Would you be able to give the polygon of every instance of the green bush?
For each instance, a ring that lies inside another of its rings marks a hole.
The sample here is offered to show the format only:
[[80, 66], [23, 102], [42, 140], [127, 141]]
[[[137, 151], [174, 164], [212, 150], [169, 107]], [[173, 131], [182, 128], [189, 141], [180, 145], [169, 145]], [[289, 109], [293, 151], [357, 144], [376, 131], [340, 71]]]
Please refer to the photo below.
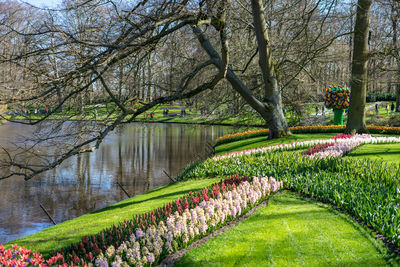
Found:
[[396, 95], [391, 93], [367, 93], [366, 100], [368, 102], [385, 101], [396, 101]]

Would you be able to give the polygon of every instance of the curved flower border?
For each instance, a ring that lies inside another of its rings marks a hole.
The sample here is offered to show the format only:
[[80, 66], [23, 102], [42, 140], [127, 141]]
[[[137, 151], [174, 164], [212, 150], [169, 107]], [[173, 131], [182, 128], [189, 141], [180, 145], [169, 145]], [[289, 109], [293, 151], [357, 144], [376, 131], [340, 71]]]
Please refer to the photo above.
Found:
[[[238, 157], [250, 155], [260, 155], [277, 151], [288, 151], [307, 148], [324, 145], [327, 147], [324, 151], [328, 150], [332, 152], [330, 156], [340, 156], [359, 145], [364, 144], [372, 144], [395, 143], [400, 143], [400, 137], [373, 137], [370, 135], [352, 135], [340, 134], [336, 136], [328, 139], [320, 139], [296, 142], [291, 143], [274, 145], [263, 147], [256, 148], [233, 152], [221, 155], [214, 156], [212, 159], [217, 161], [222, 159], [234, 157]], [[332, 151], [342, 151], [343, 152], [334, 152]], [[325, 156], [320, 157], [326, 157], [330, 155]]]
[[360, 146], [364, 144], [372, 144], [395, 143], [400, 143], [400, 137], [373, 137], [368, 134], [357, 134], [349, 137], [337, 139], [332, 145], [328, 146], [323, 149], [319, 151], [313, 148], [315, 152], [308, 155], [307, 156], [311, 158], [317, 158], [338, 157], [343, 156], [347, 154], [351, 151]]
[[[335, 125], [318, 125], [314, 126], [300, 126], [290, 127], [291, 133], [316, 133], [337, 132], [342, 132], [345, 128], [345, 126]], [[215, 146], [223, 144], [240, 140], [244, 138], [260, 136], [267, 136], [269, 132], [269, 129], [260, 129], [262, 130], [249, 131], [238, 133], [225, 135], [216, 139], [216, 143]], [[367, 126], [367, 129], [372, 133], [395, 134], [400, 134], [400, 127], [375, 126]]]
[[197, 193], [190, 192], [188, 195], [151, 212], [136, 216], [135, 220], [125, 221], [118, 226], [107, 229], [96, 236], [84, 236], [81, 242], [62, 249], [49, 259], [45, 260], [40, 253], [32, 253], [27, 249], [14, 245], [9, 250], [0, 245], [0, 265], [9, 266], [94, 266], [152, 266], [170, 254], [187, 246], [194, 241], [223, 226], [228, 222], [244, 214], [260, 201], [265, 199], [283, 187], [283, 182], [270, 177], [254, 177], [250, 179], [246, 176], [242, 177], [234, 175]]
[[205, 199], [195, 208], [185, 208], [181, 214], [177, 211], [169, 216], [165, 221], [161, 221], [156, 225], [152, 225], [144, 231], [138, 227], [135, 233], [130, 236], [130, 240], [124, 242], [116, 250], [114, 246], [109, 246], [104, 254], [102, 253], [95, 259], [95, 265], [103, 267], [114, 266], [129, 266], [133, 265], [137, 266], [152, 265], [156, 263], [165, 256], [187, 246], [192, 242], [223, 226], [226, 222], [234, 219], [240, 216], [246, 212], [258, 202], [267, 197], [272, 193], [277, 191], [283, 187], [283, 181], [278, 182], [273, 177], [254, 177], [251, 182], [245, 181], [225, 192], [220, 192], [213, 198], [206, 200]]

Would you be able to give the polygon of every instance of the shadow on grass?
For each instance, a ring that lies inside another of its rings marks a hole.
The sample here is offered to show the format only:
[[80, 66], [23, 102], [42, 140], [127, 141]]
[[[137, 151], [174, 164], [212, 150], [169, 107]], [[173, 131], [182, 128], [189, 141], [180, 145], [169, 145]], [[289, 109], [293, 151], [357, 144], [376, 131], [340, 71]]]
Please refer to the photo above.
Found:
[[[351, 156], [361, 156], [359, 157], [366, 156], [371, 156], [382, 155], [383, 152], [385, 156], [386, 155], [400, 155], [400, 150], [396, 151], [389, 151], [389, 148], [388, 150], [375, 152], [357, 152], [353, 154], [348, 155]], [[400, 157], [393, 157], [393, 160], [400, 160]]]
[[[211, 240], [190, 252], [173, 266], [276, 266], [376, 266], [397, 265], [399, 258], [394, 255], [390, 255], [385, 248], [371, 237], [362, 227], [348, 217], [342, 214], [341, 218], [353, 225], [357, 224], [356, 230], [341, 234], [341, 240], [344, 244], [336, 244], [334, 239], [324, 239], [336, 233], [325, 232], [318, 233], [307, 227], [309, 220], [316, 221], [325, 220], [332, 215], [332, 208], [312, 200], [302, 199], [294, 194], [290, 194], [290, 198], [285, 197], [273, 199], [271, 203], [275, 207], [294, 206], [293, 212], [286, 212], [270, 215], [257, 213], [241, 223], [241, 226], [237, 226], [237, 230], [234, 235], [229, 231]], [[294, 219], [304, 221], [299, 224], [304, 226], [304, 231], [293, 231], [287, 235], [284, 231], [272, 242], [263, 244], [265, 239], [262, 234], [263, 222], [273, 219], [277, 222]], [[365, 242], [372, 245], [361, 250], [358, 245], [354, 245], [354, 240], [360, 234], [366, 238]], [[303, 204], [316, 204], [322, 209], [296, 211], [296, 207]], [[375, 249], [376, 253], [371, 253]], [[333, 213], [340, 214], [335, 211]]]
[[[258, 137], [245, 140], [238, 140], [238, 141], [226, 144], [222, 144], [221, 146], [227, 145], [225, 146], [227, 147], [221, 147], [219, 150], [217, 146], [217, 148], [215, 152], [218, 153], [222, 153], [231, 152], [231, 151], [236, 149], [237, 148], [261, 142], [266, 141], [268, 140], [268, 136], [264, 136], [262, 137]], [[233, 146], [233, 143], [237, 143], [235, 144]]]
[[[179, 195], [182, 195], [187, 194], [191, 191], [196, 193], [196, 190], [191, 190], [187, 189], [189, 190], [183, 190], [165, 194], [158, 195], [158, 196], [148, 198], [143, 200], [135, 201], [134, 200], [121, 203], [118, 203], [104, 208], [93, 212], [90, 214], [94, 214], [109, 211], [111, 210], [124, 208], [131, 205], [138, 204], [159, 199], [167, 198], [172, 197]], [[152, 193], [154, 192], [153, 190]], [[172, 198], [175, 199], [177, 198]]]
[[[335, 244], [333, 240], [326, 242], [316, 242], [319, 235], [300, 232], [288, 235], [280, 240], [274, 239], [273, 243], [262, 245], [264, 239], [252, 238], [243, 238], [244, 232], [229, 238], [225, 237], [221, 240], [212, 239], [207, 243], [195, 249], [186, 255], [178, 262], [173, 266], [198, 266], [202, 267], [207, 266], [380, 266], [391, 265], [395, 260], [392, 256], [381, 254], [377, 249], [376, 253], [371, 253], [368, 249], [360, 252], [358, 247], [356, 248], [348, 247], [343, 244]], [[344, 243], [352, 243], [354, 237], [351, 234], [343, 239]], [[224, 245], [218, 246], [220, 241], [224, 242]], [[253, 230], [258, 232], [258, 228]]]
[[[235, 151], [238, 148], [242, 148], [239, 150], [251, 149], [245, 147], [253, 144], [262, 142], [269, 141], [268, 136], [263, 136], [261, 137], [256, 137], [249, 139], [240, 140], [230, 143], [220, 145], [222, 146], [227, 145], [225, 146], [227, 147], [218, 149], [219, 145], [216, 149], [216, 154], [227, 153]], [[302, 138], [300, 138], [295, 135], [291, 135], [289, 136], [284, 137], [281, 139], [277, 139], [271, 140], [271, 142], [267, 144], [262, 145], [262, 146], [266, 146], [275, 145], [282, 143], [282, 144], [299, 141]], [[261, 148], [261, 143], [260, 146]]]

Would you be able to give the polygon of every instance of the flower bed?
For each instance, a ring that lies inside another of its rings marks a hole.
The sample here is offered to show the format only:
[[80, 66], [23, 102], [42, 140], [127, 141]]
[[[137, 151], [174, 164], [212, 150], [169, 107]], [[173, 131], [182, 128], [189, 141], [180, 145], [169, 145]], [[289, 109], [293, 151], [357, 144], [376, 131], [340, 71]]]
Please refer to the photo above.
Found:
[[347, 154], [359, 146], [365, 144], [391, 143], [400, 143], [400, 137], [373, 137], [369, 134], [365, 134], [359, 135], [357, 134], [352, 136], [350, 135], [343, 135], [335, 137], [335, 142], [329, 145], [322, 148], [317, 145], [310, 149], [310, 153], [305, 155], [311, 158], [319, 157], [317, 158], [335, 157], [339, 157]]
[[[312, 147], [310, 151], [318, 149], [318, 150], [308, 156], [317, 156], [321, 157], [336, 156], [340, 156], [359, 145], [368, 143], [372, 144], [385, 143], [396, 143], [400, 142], [400, 137], [373, 137], [370, 135], [353, 135], [340, 134], [328, 139], [320, 139], [296, 142], [274, 145], [263, 147], [238, 151], [212, 157], [213, 160], [218, 160], [229, 157], [240, 157], [244, 155], [259, 155], [279, 151], [288, 151]], [[321, 147], [327, 148], [323, 151]]]
[[[266, 129], [251, 131], [241, 132], [243, 133], [230, 134], [217, 138], [216, 141], [215, 146], [245, 139], [250, 138], [261, 136], [268, 136], [270, 130]], [[331, 125], [327, 126], [302, 126], [290, 127], [291, 133], [332, 133], [339, 132], [337, 133], [344, 132], [345, 126], [337, 125]], [[395, 127], [373, 126], [367, 126], [370, 133], [377, 134], [400, 134], [400, 127]]]
[[340, 207], [361, 220], [391, 241], [400, 248], [400, 165], [374, 161], [353, 159], [343, 157], [313, 158], [305, 157], [299, 154], [281, 153], [268, 153], [257, 156], [250, 154], [239, 157], [228, 157], [218, 160], [208, 159], [185, 173], [184, 179], [206, 177], [215, 177], [235, 173], [253, 175], [265, 175], [277, 177], [284, 182], [285, 187]]
[[6, 249], [0, 244], [0, 266], [47, 266], [45, 265], [51, 266], [55, 265], [64, 266], [68, 266], [64, 262], [63, 256], [59, 253], [53, 257], [47, 260], [43, 259], [42, 255], [39, 253], [31, 253], [31, 251], [23, 247], [18, 247], [17, 245], [13, 245], [12, 248]]
[[198, 239], [221, 227], [227, 222], [245, 213], [258, 202], [283, 187], [283, 183], [277, 181], [271, 177], [255, 177], [250, 180], [247, 176], [241, 177], [234, 175], [197, 193], [191, 192], [187, 195], [151, 212], [136, 216], [133, 220], [125, 221], [119, 225], [105, 230], [97, 235], [89, 237], [83, 237], [81, 242], [72, 245], [55, 252], [55, 256], [46, 261], [39, 253], [33, 253], [34, 257], [29, 259], [30, 250], [14, 246], [12, 250], [6, 250], [0, 245], [0, 264], [8, 266], [49, 266], [66, 262], [72, 265], [89, 266], [93, 265], [100, 266], [153, 265], [170, 254]]
[[274, 179], [265, 177], [259, 178], [255, 177], [251, 182], [245, 181], [237, 185], [233, 184], [230, 190], [223, 190], [224, 182], [220, 188], [214, 187], [210, 198], [206, 197], [196, 206], [189, 209], [187, 204], [181, 212], [177, 211], [158, 223], [151, 225], [145, 229], [136, 229], [136, 232], [130, 235], [129, 241], [124, 241], [117, 249], [112, 245], [108, 247], [104, 254], [101, 252], [95, 261], [95, 266], [117, 266], [126, 264], [141, 266], [147, 264], [154, 264], [167, 255], [187, 246], [195, 240], [205, 235], [222, 226], [228, 221], [232, 220], [246, 212], [259, 201], [268, 196], [271, 192], [275, 192], [283, 186], [283, 182], [278, 182]]

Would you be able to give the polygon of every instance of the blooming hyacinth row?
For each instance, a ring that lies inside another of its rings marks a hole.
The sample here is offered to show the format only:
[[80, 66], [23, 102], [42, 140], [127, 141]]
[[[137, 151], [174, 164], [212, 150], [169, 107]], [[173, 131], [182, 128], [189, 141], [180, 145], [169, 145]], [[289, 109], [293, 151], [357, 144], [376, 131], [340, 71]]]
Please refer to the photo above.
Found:
[[321, 147], [314, 147], [310, 149], [312, 153], [305, 153], [307, 157], [314, 158], [340, 157], [344, 155], [350, 151], [363, 144], [371, 144], [394, 143], [400, 143], [400, 137], [373, 137], [368, 134], [363, 134], [361, 135], [357, 134], [349, 137], [343, 138], [337, 138], [335, 142], [328, 145], [321, 149]]
[[256, 148], [233, 152], [221, 155], [214, 156], [212, 159], [217, 161], [221, 159], [229, 158], [234, 157], [240, 157], [246, 155], [260, 155], [277, 151], [287, 151], [294, 150], [311, 147], [317, 145], [325, 144], [333, 142], [332, 141], [332, 139], [315, 139], [317, 140], [312, 140], [297, 142], [295, 142], [284, 144], [273, 145], [269, 146]]
[[305, 148], [313, 147], [317, 145], [322, 145], [331, 144], [338, 141], [338, 140], [350, 138], [352, 135], [340, 134], [336, 136], [328, 139], [320, 139], [295, 142], [284, 144], [273, 145], [265, 147], [262, 147], [233, 152], [222, 155], [218, 155], [213, 157], [212, 159], [217, 160], [233, 157], [239, 157], [245, 155], [259, 155], [268, 153], [276, 151], [287, 151], [300, 149]]
[[[361, 144], [369, 144], [392, 143], [396, 143], [400, 142], [400, 137], [374, 137], [365, 134], [361, 135], [357, 134], [356, 135], [340, 134], [336, 136], [328, 139], [321, 139], [295, 142], [284, 144], [273, 145], [269, 146], [232, 152], [222, 155], [214, 156], [212, 159], [217, 161], [221, 159], [235, 157], [240, 157], [246, 155], [260, 155], [277, 151], [287, 151], [305, 148], [313, 148], [310, 150], [318, 150], [314, 153], [309, 153], [309, 157], [318, 152], [317, 156], [321, 155], [321, 157], [334, 156], [340, 156], [344, 153]], [[321, 146], [326, 149], [321, 150]], [[324, 151], [329, 151], [329, 153], [324, 153]]]
[[98, 255], [95, 261], [95, 265], [104, 267], [109, 266], [137, 266], [152, 265], [156, 263], [165, 256], [172, 253], [180, 248], [185, 247], [191, 242], [205, 235], [215, 229], [222, 226], [228, 221], [237, 217], [256, 204], [257, 202], [283, 187], [283, 182], [279, 182], [271, 177], [254, 177], [252, 181], [244, 181], [237, 186], [233, 185], [232, 190], [217, 193], [213, 198], [205, 199], [197, 206], [193, 208], [186, 207], [182, 213], [176, 212], [167, 217], [165, 221], [161, 221], [156, 225], [151, 225], [144, 230], [140, 228], [136, 229], [135, 233], [131, 234], [129, 241], [124, 241], [117, 249], [112, 245], [107, 248], [105, 252]]
[[[261, 198], [268, 196], [270, 192], [275, 192], [283, 186], [282, 182], [278, 182], [272, 178], [256, 178], [250, 179], [246, 176], [233, 175], [196, 193], [191, 192], [187, 195], [150, 212], [136, 216], [133, 220], [126, 220], [117, 226], [107, 229], [96, 235], [88, 237], [84, 236], [80, 242], [64, 248], [54, 254], [52, 258], [45, 260], [40, 253], [33, 253], [25, 248], [14, 245], [12, 249], [6, 249], [0, 245], [0, 266], [93, 266], [96, 262], [98, 266], [143, 265], [152, 265], [172, 252], [201, 236], [215, 228], [223, 225], [223, 223], [240, 215]], [[191, 217], [187, 217], [188, 211]]]
[[125, 241], [129, 241], [132, 234], [136, 232], [136, 228], [145, 231], [151, 225], [157, 225], [161, 221], [165, 221], [172, 214], [177, 212], [181, 215], [186, 208], [194, 208], [200, 204], [203, 200], [208, 201], [209, 198], [213, 198], [221, 192], [229, 191], [241, 183], [250, 180], [247, 176], [239, 177], [239, 175], [233, 175], [228, 178], [220, 181], [220, 182], [204, 188], [200, 191], [195, 193], [191, 192], [185, 196], [147, 213], [141, 214], [137, 214], [132, 220], [126, 220], [118, 225], [103, 231], [96, 235], [83, 237], [81, 242], [69, 246], [64, 248], [59, 251], [64, 257], [66, 262], [76, 264], [85, 265], [85, 263], [92, 263], [97, 256], [102, 252], [106, 251], [107, 248], [112, 245], [117, 248]]

